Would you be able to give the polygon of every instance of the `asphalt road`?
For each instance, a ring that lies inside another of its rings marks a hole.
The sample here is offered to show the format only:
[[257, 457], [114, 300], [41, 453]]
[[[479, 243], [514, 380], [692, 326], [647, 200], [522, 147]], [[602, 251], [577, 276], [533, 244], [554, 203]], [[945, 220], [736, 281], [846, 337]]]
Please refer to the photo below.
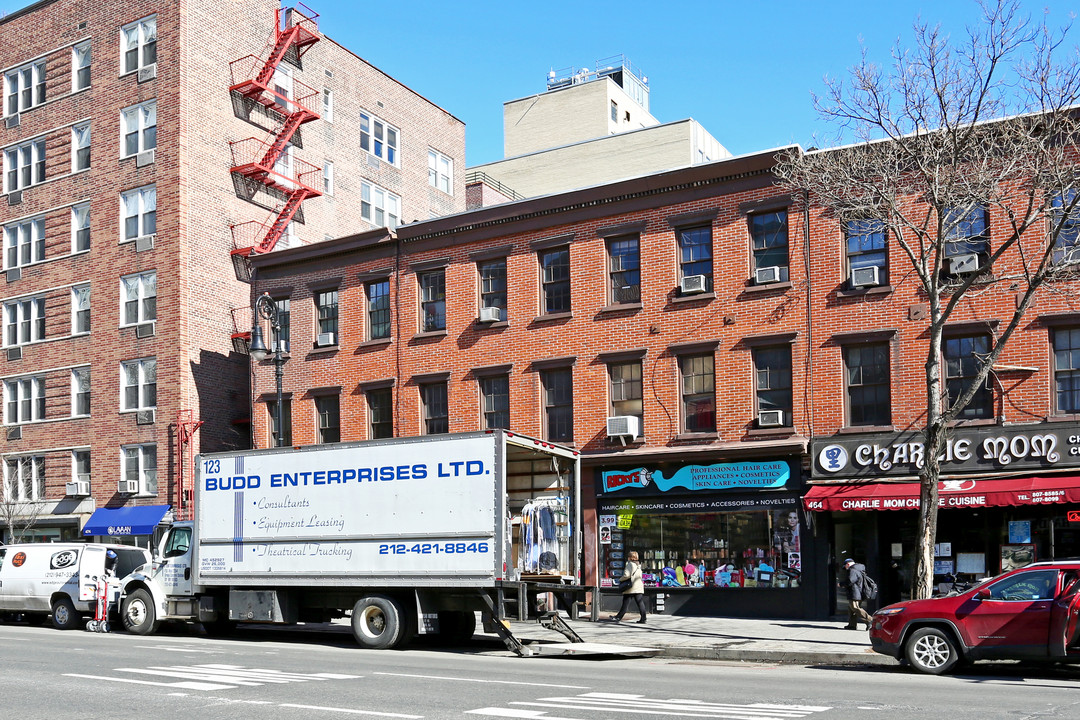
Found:
[[895, 667], [811, 667], [653, 659], [517, 658], [494, 642], [450, 649], [424, 643], [405, 651], [366, 651], [356, 648], [348, 634], [331, 632], [242, 631], [232, 638], [214, 639], [183, 628], [148, 637], [117, 633], [105, 635], [15, 624], [0, 626], [0, 705], [6, 718], [173, 720], [340, 718], [532, 718], [543, 720], [642, 718], [709, 718], [806, 720], [924, 718], [1039, 718], [1080, 718], [1080, 669], [981, 664], [952, 677], [930, 677]]

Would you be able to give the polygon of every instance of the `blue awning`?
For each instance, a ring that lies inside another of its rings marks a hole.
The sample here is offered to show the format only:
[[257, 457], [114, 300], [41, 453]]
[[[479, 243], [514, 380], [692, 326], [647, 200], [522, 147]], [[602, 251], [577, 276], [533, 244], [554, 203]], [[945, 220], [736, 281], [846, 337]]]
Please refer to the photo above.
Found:
[[114, 508], [116, 509], [100, 508], [95, 511], [82, 530], [83, 536], [119, 536], [150, 535], [160, 523], [166, 513], [170, 509], [170, 505], [154, 505]]

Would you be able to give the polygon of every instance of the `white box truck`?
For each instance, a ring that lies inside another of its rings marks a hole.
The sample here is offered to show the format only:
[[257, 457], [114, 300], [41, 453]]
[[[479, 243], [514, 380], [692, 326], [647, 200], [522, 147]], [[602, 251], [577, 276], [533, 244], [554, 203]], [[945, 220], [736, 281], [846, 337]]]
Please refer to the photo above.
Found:
[[[588, 589], [581, 584], [580, 470], [578, 452], [508, 431], [492, 431], [199, 455], [196, 459], [194, 520], [173, 523], [162, 538], [152, 562], [123, 579], [122, 618], [127, 629], [138, 634], [152, 633], [161, 621], [199, 621], [211, 632], [226, 630], [236, 623], [322, 622], [349, 616], [357, 642], [367, 648], [396, 647], [420, 633], [437, 632], [458, 640], [473, 636], [476, 612], [518, 654], [530, 654], [509, 632], [507, 619], [537, 618], [574, 639], [575, 635], [552, 611], [552, 597], [575, 617]], [[537, 614], [545, 599], [548, 612]]]

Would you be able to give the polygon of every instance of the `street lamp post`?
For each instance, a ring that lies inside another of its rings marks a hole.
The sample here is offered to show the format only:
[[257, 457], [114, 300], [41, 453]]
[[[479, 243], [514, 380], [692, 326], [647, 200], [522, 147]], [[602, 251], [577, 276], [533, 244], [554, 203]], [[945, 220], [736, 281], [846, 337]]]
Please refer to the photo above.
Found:
[[[281, 332], [281, 320], [278, 308], [274, 300], [266, 293], [257, 298], [253, 308], [253, 324], [249, 354], [257, 362], [262, 362], [272, 354], [275, 370], [276, 396], [276, 418], [277, 434], [276, 445], [281, 446], [284, 439], [282, 382], [283, 378], [283, 367], [287, 359], [282, 353]], [[264, 342], [261, 319], [269, 320], [273, 347], [272, 352]]]

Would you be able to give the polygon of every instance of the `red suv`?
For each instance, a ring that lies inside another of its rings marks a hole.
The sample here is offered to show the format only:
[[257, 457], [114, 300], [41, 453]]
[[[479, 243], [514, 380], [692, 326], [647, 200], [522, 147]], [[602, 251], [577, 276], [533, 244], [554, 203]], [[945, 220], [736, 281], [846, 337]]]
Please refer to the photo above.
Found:
[[907, 660], [919, 671], [935, 674], [947, 673], [960, 662], [984, 659], [1011, 659], [1080, 662], [1080, 564], [1079, 560], [1035, 563], [988, 580], [965, 592], [944, 597], [907, 601], [887, 606], [875, 613], [870, 631], [872, 646], [876, 652]]

